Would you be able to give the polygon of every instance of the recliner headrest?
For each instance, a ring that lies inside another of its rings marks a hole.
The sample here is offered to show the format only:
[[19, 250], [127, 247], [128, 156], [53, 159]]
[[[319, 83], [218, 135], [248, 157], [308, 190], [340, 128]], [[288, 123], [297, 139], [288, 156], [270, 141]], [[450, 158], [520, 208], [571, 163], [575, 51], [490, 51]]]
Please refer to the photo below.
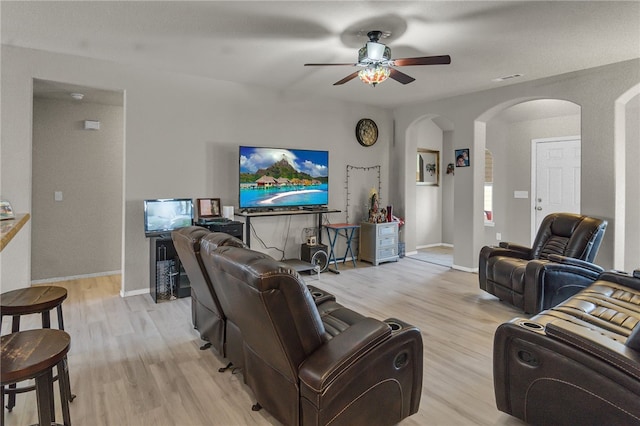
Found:
[[558, 214], [554, 219], [550, 227], [553, 234], [558, 236], [567, 237], [571, 237], [576, 228], [585, 217], [575, 214]]
[[203, 242], [205, 239], [211, 247], [210, 249], [213, 250], [218, 247], [227, 246], [237, 247], [244, 248], [249, 248], [244, 242], [237, 238], [225, 233], [219, 232], [212, 232], [203, 238]]

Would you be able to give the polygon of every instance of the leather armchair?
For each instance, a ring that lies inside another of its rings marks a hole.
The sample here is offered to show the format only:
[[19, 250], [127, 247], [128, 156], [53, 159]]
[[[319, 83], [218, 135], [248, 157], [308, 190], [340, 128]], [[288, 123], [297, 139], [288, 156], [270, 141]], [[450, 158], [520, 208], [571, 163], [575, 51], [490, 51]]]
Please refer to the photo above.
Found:
[[[222, 357], [227, 357], [225, 333], [226, 317], [208, 275], [204, 271], [200, 254], [200, 243], [202, 238], [211, 233], [208, 229], [196, 226], [191, 226], [174, 230], [171, 234], [175, 249], [189, 279], [191, 287], [192, 309], [192, 321], [194, 326], [199, 332], [202, 339], [210, 343]], [[244, 243], [233, 237], [229, 236], [221, 244], [227, 244], [244, 247]]]
[[533, 425], [639, 425], [640, 419], [640, 270], [636, 270], [633, 275], [611, 271], [602, 273], [594, 283], [560, 304], [529, 319], [516, 318], [499, 326], [494, 337], [493, 369], [496, 404], [498, 409]]
[[422, 337], [417, 328], [396, 319], [379, 320], [367, 318], [332, 301], [316, 304], [309, 289], [295, 270], [265, 254], [244, 248], [217, 245], [218, 234], [212, 233], [202, 240], [201, 257], [227, 318], [227, 330], [242, 342], [244, 361], [243, 377], [258, 402], [255, 407], [263, 407], [285, 425], [391, 425], [418, 411], [422, 384]]
[[[242, 350], [242, 342], [237, 332], [227, 330], [227, 318], [214, 288], [202, 262], [201, 251], [201, 240], [213, 233], [207, 229], [197, 226], [189, 226], [172, 231], [172, 239], [176, 250], [191, 284], [192, 312], [192, 322], [195, 328], [199, 331], [201, 339], [210, 343], [220, 355], [230, 360], [235, 368], [242, 368], [244, 358]], [[340, 304], [328, 302], [335, 302], [335, 296], [309, 284], [308, 288], [316, 304], [323, 306], [320, 310], [323, 320], [327, 322], [327, 328], [334, 333], [340, 332], [353, 320], [350, 315], [346, 314]], [[224, 233], [216, 233], [214, 238], [210, 238], [213, 244], [217, 246], [230, 246], [248, 248], [241, 240]], [[206, 348], [210, 345], [203, 345], [202, 349]]]
[[555, 213], [547, 216], [541, 224], [532, 247], [504, 242], [497, 247], [486, 246], [481, 249], [479, 257], [479, 284], [481, 289], [521, 309], [526, 313], [534, 314], [554, 306], [592, 283], [603, 270], [593, 263], [607, 226], [607, 221], [600, 219], [568, 213]]

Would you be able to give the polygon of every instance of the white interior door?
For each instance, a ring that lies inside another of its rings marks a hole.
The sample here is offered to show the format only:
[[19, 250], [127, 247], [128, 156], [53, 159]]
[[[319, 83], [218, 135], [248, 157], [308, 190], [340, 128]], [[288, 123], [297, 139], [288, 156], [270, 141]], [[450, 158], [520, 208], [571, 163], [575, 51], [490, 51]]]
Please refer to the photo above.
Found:
[[579, 137], [566, 138], [536, 139], [532, 141], [532, 159], [534, 163], [532, 167], [532, 204], [534, 211], [532, 218], [532, 243], [542, 221], [548, 214], [556, 212], [563, 212], [580, 213], [581, 141]]

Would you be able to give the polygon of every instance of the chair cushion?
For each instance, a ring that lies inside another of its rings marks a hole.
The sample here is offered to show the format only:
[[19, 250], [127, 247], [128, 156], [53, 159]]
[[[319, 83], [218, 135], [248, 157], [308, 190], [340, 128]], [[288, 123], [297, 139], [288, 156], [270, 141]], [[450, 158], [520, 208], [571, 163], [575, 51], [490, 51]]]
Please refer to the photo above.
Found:
[[497, 256], [489, 259], [488, 277], [487, 278], [500, 284], [519, 294], [524, 294], [524, 276], [526, 268], [527, 260], [503, 256]]
[[569, 241], [569, 237], [559, 236], [555, 235], [550, 237], [545, 243], [540, 251], [539, 258], [543, 259], [547, 259], [549, 255], [564, 255], [566, 251]]

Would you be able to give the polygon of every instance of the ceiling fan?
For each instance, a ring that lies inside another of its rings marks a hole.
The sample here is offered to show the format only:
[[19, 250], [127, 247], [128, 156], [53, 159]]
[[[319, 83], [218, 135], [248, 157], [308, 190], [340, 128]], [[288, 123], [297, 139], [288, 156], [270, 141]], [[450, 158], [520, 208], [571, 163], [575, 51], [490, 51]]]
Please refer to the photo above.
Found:
[[387, 37], [391, 34], [376, 30], [366, 33], [370, 40], [358, 51], [358, 63], [308, 63], [303, 65], [308, 66], [357, 66], [363, 69], [356, 71], [333, 84], [336, 85], [342, 85], [358, 76], [362, 81], [375, 87], [379, 83], [391, 78], [403, 84], [407, 84], [413, 82], [414, 78], [397, 70], [395, 67], [419, 65], [432, 65], [451, 64], [451, 59], [449, 55], [432, 56], [397, 59], [391, 59], [391, 51], [389, 47], [379, 42], [380, 38]]

